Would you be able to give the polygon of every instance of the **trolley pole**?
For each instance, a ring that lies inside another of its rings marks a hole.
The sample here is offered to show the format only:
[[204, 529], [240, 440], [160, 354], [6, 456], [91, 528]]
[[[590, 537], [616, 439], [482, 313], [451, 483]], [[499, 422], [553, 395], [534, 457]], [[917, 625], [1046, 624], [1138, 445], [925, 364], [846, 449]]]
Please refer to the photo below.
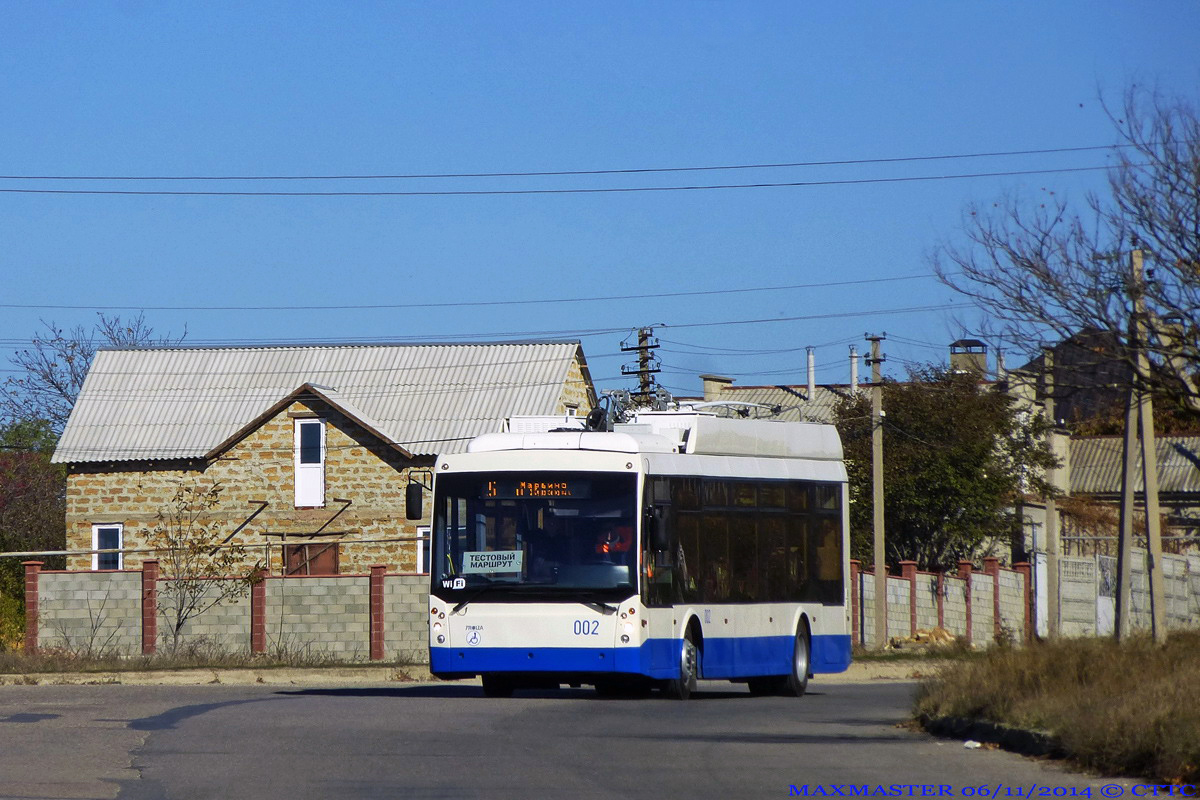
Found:
[[868, 360], [872, 370], [872, 486], [874, 562], [874, 591], [875, 647], [881, 650], [885, 648], [888, 640], [887, 631], [887, 572], [884, 531], [883, 444], [882, 411], [882, 384], [881, 365], [884, 359], [880, 352], [880, 344], [886, 334], [864, 336], [871, 344], [871, 354]]

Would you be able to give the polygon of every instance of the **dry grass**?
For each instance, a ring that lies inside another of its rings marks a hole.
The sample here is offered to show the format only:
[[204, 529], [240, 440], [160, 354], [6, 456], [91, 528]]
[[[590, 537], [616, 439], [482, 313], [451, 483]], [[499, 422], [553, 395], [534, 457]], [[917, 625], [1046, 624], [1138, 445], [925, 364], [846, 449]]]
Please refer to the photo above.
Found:
[[[180, 648], [178, 652], [131, 656], [117, 653], [88, 653], [63, 649], [44, 649], [31, 656], [19, 650], [0, 650], [0, 673], [21, 674], [68, 672], [131, 672], [149, 670], [245, 668], [305, 668], [344, 667], [352, 664], [343, 657], [317, 648], [278, 646], [263, 654], [253, 654], [246, 650], [229, 650], [201, 640]], [[413, 660], [402, 658], [385, 662], [368, 662], [373, 666], [409, 666]]]
[[1200, 632], [1174, 632], [1164, 647], [1156, 646], [1147, 636], [1120, 645], [1109, 639], [1079, 639], [1037, 644], [1026, 648], [995, 648], [978, 658], [950, 663], [920, 687], [915, 705], [917, 719], [950, 716], [980, 719], [1048, 732], [1057, 738], [1070, 758], [1083, 766], [1103, 772], [1129, 774], [1167, 782], [1200, 783]]

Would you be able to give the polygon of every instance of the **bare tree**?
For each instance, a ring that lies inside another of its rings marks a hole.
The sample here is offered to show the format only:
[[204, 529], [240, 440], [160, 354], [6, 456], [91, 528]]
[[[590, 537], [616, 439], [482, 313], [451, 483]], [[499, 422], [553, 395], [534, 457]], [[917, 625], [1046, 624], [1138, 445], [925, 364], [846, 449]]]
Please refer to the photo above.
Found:
[[[1179, 407], [1200, 412], [1200, 212], [1200, 120], [1194, 106], [1182, 99], [1169, 99], [1151, 90], [1135, 87], [1126, 92], [1121, 110], [1106, 109], [1119, 136], [1106, 195], [1092, 194], [1079, 211], [1050, 190], [1039, 200], [1009, 196], [985, 208], [970, 206], [965, 215], [966, 245], [946, 245], [933, 257], [934, 270], [944, 283], [972, 299], [993, 319], [991, 337], [1027, 352], [1043, 342], [1065, 340], [1084, 331], [1111, 342], [1097, 358], [1122, 361], [1125, 373]], [[1145, 344], [1151, 355], [1150, 369], [1139, 369], [1128, 325], [1140, 293], [1145, 299]], [[1146, 270], [1144, 281], [1133, 280], [1129, 255], [1134, 248], [1144, 253]]]
[[90, 330], [80, 324], [68, 332], [51, 322], [41, 321], [44, 329], [33, 336], [30, 347], [19, 351], [8, 359], [19, 372], [0, 384], [0, 419], [13, 421], [42, 419], [48, 421], [56, 434], [62, 432], [97, 349], [102, 346], [129, 347], [178, 344], [186, 335], [186, 330], [178, 337], [156, 335], [141, 313], [127, 320], [99, 313], [98, 320]]
[[220, 503], [221, 485], [203, 486], [181, 480], [171, 501], [157, 513], [155, 527], [145, 532], [148, 546], [154, 549], [158, 558], [163, 587], [159, 592], [159, 612], [166, 620], [171, 637], [171, 653], [176, 654], [187, 622], [224, 602], [245, 596], [255, 582], [261, 579], [261, 565], [248, 565], [245, 547], [225, 544], [220, 538], [219, 525], [212, 521], [211, 513]]

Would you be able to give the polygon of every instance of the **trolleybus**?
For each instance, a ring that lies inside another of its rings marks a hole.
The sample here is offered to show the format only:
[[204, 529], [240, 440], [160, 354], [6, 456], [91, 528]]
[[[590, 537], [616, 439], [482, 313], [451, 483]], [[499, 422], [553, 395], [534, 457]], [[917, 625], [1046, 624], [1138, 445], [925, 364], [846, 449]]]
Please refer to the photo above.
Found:
[[441, 456], [435, 465], [429, 627], [431, 672], [444, 679], [480, 676], [486, 696], [507, 696], [516, 688], [589, 684], [602, 693], [657, 686], [670, 696], [686, 700], [700, 678], [746, 682], [751, 692], [802, 695], [812, 674], [843, 671], [850, 663], [847, 496], [841, 441], [832, 425], [728, 418], [701, 411], [643, 412], [610, 431], [565, 429], [487, 434], [472, 440], [464, 453]]

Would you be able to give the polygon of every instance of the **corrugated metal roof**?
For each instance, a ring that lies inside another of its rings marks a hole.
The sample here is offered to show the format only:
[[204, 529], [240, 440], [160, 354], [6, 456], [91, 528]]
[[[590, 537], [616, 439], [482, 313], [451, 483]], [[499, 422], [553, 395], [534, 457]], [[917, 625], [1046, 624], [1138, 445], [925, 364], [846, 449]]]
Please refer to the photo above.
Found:
[[291, 346], [239, 348], [167, 348], [99, 350], [96, 355], [53, 458], [60, 463], [153, 459], [200, 458], [307, 382], [331, 389], [329, 395], [413, 454], [430, 455], [464, 451], [467, 437], [500, 430], [506, 416], [556, 413], [570, 363], [580, 351], [577, 341], [539, 343]]
[[[849, 386], [816, 386], [813, 401], [807, 400], [807, 385], [776, 385], [772, 386], [723, 386], [715, 400], [719, 402], [753, 403], [773, 408], [781, 408], [779, 415], [771, 418], [787, 421], [804, 421], [830, 423], [834, 422], [834, 409], [838, 402], [850, 392]], [[690, 399], [700, 402], [699, 398], [678, 398], [682, 403]]]
[[[1121, 469], [1123, 457], [1123, 437], [1087, 437], [1072, 439], [1070, 443], [1070, 461], [1071, 493], [1076, 494], [1119, 494], [1121, 490]], [[1155, 440], [1160, 493], [1200, 493], [1200, 437], [1160, 437]], [[1140, 449], [1136, 459], [1136, 491], [1143, 491]]]

